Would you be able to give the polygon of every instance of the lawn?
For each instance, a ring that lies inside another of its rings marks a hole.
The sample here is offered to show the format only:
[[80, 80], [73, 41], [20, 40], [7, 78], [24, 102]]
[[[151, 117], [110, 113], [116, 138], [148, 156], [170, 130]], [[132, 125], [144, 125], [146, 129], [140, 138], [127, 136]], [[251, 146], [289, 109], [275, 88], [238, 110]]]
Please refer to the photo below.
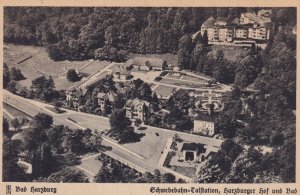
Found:
[[130, 53], [129, 56], [129, 58], [140, 57], [147, 57], [160, 58], [166, 61], [169, 66], [177, 66], [178, 62], [178, 59], [176, 54], [169, 54], [171, 53], [163, 54], [136, 54]]
[[248, 54], [250, 50], [249, 48], [245, 49], [242, 47], [230, 46], [226, 46], [214, 45], [211, 47], [214, 54], [219, 50], [222, 50], [224, 54], [224, 58], [233, 61], [235, 61], [237, 56], [241, 54], [242, 55], [246, 55]]
[[178, 76], [171, 73], [170, 73], [165, 77], [167, 78], [180, 79], [181, 76]]
[[176, 90], [176, 88], [174, 87], [172, 87], [160, 85], [154, 89], [154, 92], [158, 95], [156, 96], [165, 98], [173, 94]]
[[[86, 61], [54, 61], [49, 58], [47, 53], [45, 49], [40, 47], [24, 46], [8, 44], [9, 45], [5, 45], [4, 54], [4, 62], [10, 67], [15, 67], [21, 70], [24, 75], [27, 79], [20, 81], [21, 84], [29, 88], [31, 85], [32, 80], [40, 76], [52, 76], [55, 83], [56, 89], [67, 89], [76, 84], [67, 80], [63, 75], [70, 69], [74, 69], [78, 68], [83, 67], [81, 71], [87, 74], [90, 74], [99, 70], [105, 67], [110, 62], [102, 62], [96, 61], [92, 62]], [[34, 56], [33, 57], [19, 64], [18, 62], [30, 56]], [[90, 65], [84, 66], [88, 63], [92, 63]]]
[[191, 76], [184, 76], [183, 75], [182, 80], [193, 81], [203, 83], [207, 83], [207, 81], [203, 79]]
[[80, 73], [81, 72], [85, 74], [87, 74], [87, 76], [88, 76], [101, 70], [109, 64], [111, 63], [107, 61], [95, 61], [86, 66], [82, 69], [80, 69]]
[[186, 87], [197, 88], [201, 88], [205, 87], [205, 84], [203, 83], [198, 83], [186, 81], [178, 80], [171, 79], [165, 78], [164, 78], [159, 82], [163, 83], [170, 84], [178, 86]]
[[102, 165], [102, 162], [97, 159], [98, 157], [99, 156], [92, 155], [91, 158], [86, 159], [82, 161], [81, 162], [80, 167], [93, 173], [97, 173], [100, 169]]
[[192, 167], [176, 166], [171, 166], [171, 169], [175, 171], [188, 177], [192, 177], [191, 178], [195, 176], [196, 170], [196, 168]]
[[7, 112], [9, 112], [12, 116], [16, 117], [25, 118], [32, 118], [32, 117], [23, 112], [19, 110], [14, 107], [10, 106], [10, 105], [5, 103], [4, 101], [3, 104], [3, 108], [7, 110]]

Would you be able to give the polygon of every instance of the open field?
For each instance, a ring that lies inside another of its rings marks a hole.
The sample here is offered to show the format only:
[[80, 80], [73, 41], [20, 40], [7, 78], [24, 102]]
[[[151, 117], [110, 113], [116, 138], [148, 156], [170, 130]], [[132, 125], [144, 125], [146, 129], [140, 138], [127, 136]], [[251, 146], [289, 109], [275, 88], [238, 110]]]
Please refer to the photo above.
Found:
[[[54, 61], [49, 58], [47, 53], [45, 49], [40, 47], [25, 46], [8, 44], [9, 45], [5, 45], [4, 54], [4, 62], [10, 67], [15, 67], [21, 70], [26, 78], [25, 80], [20, 81], [20, 84], [29, 88], [31, 85], [31, 81], [38, 77], [43, 76], [52, 76], [55, 83], [56, 89], [67, 89], [81, 82], [79, 81], [74, 83], [69, 81], [65, 78], [65, 73], [70, 69], [78, 69], [82, 72], [88, 76], [93, 73], [98, 71], [102, 69], [109, 64], [109, 62], [95, 61], [92, 62], [88, 61]], [[23, 61], [24, 59], [28, 60]], [[24, 62], [19, 63], [20, 61]]]
[[95, 61], [91, 62], [88, 66], [85, 66], [82, 70], [81, 68], [79, 72], [82, 73], [86, 74], [88, 76], [96, 72], [101, 70], [109, 64], [111, 63], [107, 61]]
[[130, 53], [129, 56], [129, 58], [140, 57], [149, 57], [160, 58], [166, 61], [169, 66], [177, 66], [178, 62], [178, 59], [176, 54], [166, 53], [168, 54], [136, 54]]
[[165, 98], [173, 94], [176, 90], [176, 88], [174, 87], [172, 87], [160, 85], [154, 89], [154, 91], [157, 95], [159, 97], [163, 97]]
[[231, 46], [224, 46], [216, 45], [212, 45], [211, 47], [214, 54], [216, 54], [216, 53], [218, 50], [222, 50], [224, 54], [224, 58], [232, 61], [236, 60], [236, 57], [241, 54], [242, 55], [247, 55], [245, 54], [249, 53], [250, 49], [249, 48], [245, 49], [241, 47]]

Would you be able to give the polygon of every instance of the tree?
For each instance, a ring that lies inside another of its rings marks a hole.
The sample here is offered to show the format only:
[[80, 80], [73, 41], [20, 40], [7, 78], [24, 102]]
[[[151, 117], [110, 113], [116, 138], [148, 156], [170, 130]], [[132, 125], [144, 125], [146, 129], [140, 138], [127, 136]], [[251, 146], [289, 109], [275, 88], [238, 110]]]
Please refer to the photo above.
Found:
[[11, 80], [10, 75], [10, 71], [6, 63], [4, 63], [3, 66], [3, 88], [7, 88]]
[[18, 158], [18, 151], [19, 146], [13, 141], [5, 135], [3, 137], [3, 159], [2, 164], [3, 162], [2, 175], [2, 180], [6, 182], [23, 182], [27, 181], [27, 177], [25, 171], [17, 164]]
[[131, 121], [125, 116], [125, 112], [122, 110], [114, 110], [110, 118], [111, 134], [116, 136], [117, 139], [119, 139], [119, 141], [124, 143], [126, 142], [135, 141], [136, 136], [135, 135], [133, 128], [131, 125]]
[[21, 126], [20, 122], [18, 122], [20, 121], [16, 118], [12, 120], [11, 123], [12, 125], [15, 129], [16, 130], [18, 131]]
[[82, 171], [77, 169], [78, 168], [70, 167], [66, 167], [61, 170], [57, 172], [53, 173], [47, 178], [47, 182], [62, 183], [87, 183], [89, 182], [87, 177]]
[[142, 123], [141, 119], [136, 119], [135, 121], [135, 125], [138, 129], [139, 127]]
[[166, 173], [162, 175], [161, 182], [164, 183], [175, 183], [176, 178], [175, 177], [173, 174], [169, 173]]
[[23, 132], [23, 140], [24, 148], [26, 148], [28, 152], [32, 162], [32, 174], [33, 178], [37, 178], [41, 176], [43, 176], [47, 174], [44, 170], [52, 170], [53, 166], [55, 166], [54, 163], [44, 165], [48, 168], [43, 167], [43, 162], [48, 161], [51, 157], [51, 153], [45, 144], [47, 141], [47, 137], [46, 133], [47, 129], [49, 129], [53, 123], [53, 121], [52, 117], [48, 115], [43, 113], [40, 113], [33, 117], [33, 118], [29, 126], [29, 129]]
[[208, 37], [207, 30], [205, 30], [202, 38], [201, 43], [205, 45], [203, 46], [206, 46], [207, 48], [208, 44]]
[[44, 130], [50, 128], [53, 123], [53, 119], [52, 116], [49, 115], [44, 113], [40, 113], [36, 115], [35, 115], [32, 121], [31, 125], [35, 128], [39, 128]]
[[55, 109], [57, 113], [60, 113], [64, 111], [61, 110], [62, 104], [62, 103], [58, 101], [56, 102], [55, 103]]
[[80, 80], [80, 78], [77, 73], [76, 70], [72, 69], [69, 69], [67, 72], [67, 79], [72, 82], [75, 82]]
[[41, 176], [49, 176], [53, 171], [55, 167], [55, 163], [56, 163], [51, 150], [50, 146], [47, 144], [43, 143], [41, 147], [40, 166], [40, 172]]
[[148, 83], [144, 83], [138, 88], [139, 94], [139, 98], [143, 100], [145, 100], [149, 102], [151, 101], [152, 97], [152, 91], [150, 85]]
[[93, 132], [89, 129], [88, 129], [84, 131], [84, 134], [81, 140], [85, 147], [85, 150], [88, 152], [97, 152], [101, 149], [101, 145], [102, 139], [97, 133], [91, 133]]
[[55, 86], [53, 78], [51, 76], [47, 79], [44, 75], [33, 80], [32, 79], [32, 83], [31, 88], [34, 94], [35, 98], [36, 98], [49, 102], [53, 100], [58, 98], [59, 94], [55, 89]]
[[3, 129], [3, 134], [7, 136], [9, 131], [9, 124], [7, 119], [3, 117], [3, 125], [2, 123]]
[[242, 87], [245, 87], [253, 83], [257, 76], [259, 72], [259, 68], [257, 63], [253, 57], [249, 56], [248, 56], [241, 61], [241, 65], [237, 67], [236, 72], [235, 81], [235, 85]]
[[193, 48], [192, 40], [190, 36], [189, 35], [185, 35], [180, 38], [179, 43], [177, 55], [178, 55], [178, 64], [179, 68], [184, 69], [188, 68], [190, 64], [190, 54]]
[[152, 95], [151, 101], [154, 103], [158, 104], [159, 102], [159, 100], [156, 93], [154, 92]]
[[21, 72], [20, 70], [15, 68], [16, 67], [12, 67], [10, 71], [10, 77], [12, 80], [19, 81], [25, 79], [25, 77]]
[[115, 181], [112, 181], [111, 176], [111, 174], [109, 170], [106, 165], [105, 163], [104, 165], [102, 165], [99, 171], [95, 177], [94, 181], [97, 183], [110, 183]]

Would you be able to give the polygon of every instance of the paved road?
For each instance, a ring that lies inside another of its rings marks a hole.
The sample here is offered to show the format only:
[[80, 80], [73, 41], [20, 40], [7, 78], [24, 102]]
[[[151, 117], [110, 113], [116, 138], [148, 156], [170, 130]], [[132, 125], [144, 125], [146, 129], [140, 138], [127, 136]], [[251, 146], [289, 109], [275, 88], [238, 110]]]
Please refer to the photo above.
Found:
[[[4, 93], [4, 101], [9, 104], [32, 116], [33, 116], [39, 113], [46, 113], [52, 116], [55, 124], [60, 125], [64, 125], [77, 129], [79, 128], [77, 124], [73, 122], [68, 120], [68, 117], [72, 116], [76, 114], [78, 118], [85, 118], [89, 121], [94, 121], [90, 123], [90, 127], [87, 123], [86, 128], [94, 127], [94, 123], [98, 123], [99, 131], [107, 129], [109, 127], [109, 123], [108, 119], [103, 117], [74, 111], [68, 110], [68, 112], [64, 114], [57, 114], [50, 111], [44, 108], [45, 105], [50, 106], [46, 104], [32, 100], [26, 99], [13, 94], [5, 90], [4, 89], [3, 95]], [[116, 159], [120, 159], [124, 163], [130, 165], [134, 168], [138, 170], [143, 172], [148, 171], [152, 171], [155, 169], [155, 165], [148, 165], [148, 162], [143, 159], [145, 158], [138, 158], [139, 154], [135, 154], [131, 151], [119, 144], [108, 139], [104, 137], [102, 144], [113, 149], [105, 152], [112, 157]]]
[[[110, 127], [108, 118], [103, 117], [85, 113], [68, 110], [62, 114], [57, 114], [45, 108], [45, 106], [52, 106], [47, 104], [32, 100], [23, 98], [4, 90], [4, 101], [11, 105], [32, 116], [42, 112], [48, 114], [52, 116], [55, 124], [60, 125], [65, 125], [71, 127], [69, 128], [82, 129], [89, 128], [94, 130], [95, 129], [98, 131], [102, 131]], [[144, 154], [137, 151], [133, 147], [121, 145], [103, 136], [103, 140], [102, 144], [108, 146], [112, 148], [112, 150], [105, 152], [110, 156], [142, 172], [149, 171], [159, 168], [158, 163], [158, 159], [154, 161], [152, 157], [148, 158], [140, 157]], [[187, 141], [193, 142], [197, 142], [209, 145], [217, 149], [223, 141], [215, 139], [191, 134], [178, 132], [171, 130], [159, 128], [148, 126], [146, 126], [148, 135], [152, 133], [153, 135], [157, 132], [161, 132], [160, 134], [165, 136], [171, 138], [177, 133], [181, 138]], [[75, 123], [68, 119], [69, 118], [76, 119], [77, 123]], [[163, 143], [164, 145], [167, 143]]]

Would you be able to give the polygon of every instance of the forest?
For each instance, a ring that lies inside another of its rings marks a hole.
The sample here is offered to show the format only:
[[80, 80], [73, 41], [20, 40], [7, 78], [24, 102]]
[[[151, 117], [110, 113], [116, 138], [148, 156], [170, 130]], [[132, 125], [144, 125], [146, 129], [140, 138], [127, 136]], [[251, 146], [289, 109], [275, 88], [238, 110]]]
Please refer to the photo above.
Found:
[[[296, 35], [291, 32], [296, 23], [296, 8], [272, 8], [271, 18], [273, 23], [269, 42], [265, 50], [258, 50], [254, 48], [246, 55], [237, 57], [235, 61], [225, 59], [223, 51], [217, 51], [214, 55], [205, 34], [192, 40], [191, 35], [199, 30], [203, 22], [211, 16], [215, 17], [225, 17], [231, 19], [239, 17], [240, 13], [248, 11], [256, 11], [260, 8], [110, 8], [75, 8], [5, 7], [4, 12], [4, 42], [9, 43], [40, 46], [47, 48], [50, 57], [54, 60], [77, 60], [94, 59], [116, 61], [126, 61], [128, 53], [150, 54], [157, 53], [170, 53], [177, 54], [178, 60], [178, 66], [182, 69], [187, 69], [213, 77], [219, 82], [232, 85], [234, 89], [223, 99], [225, 106], [223, 112], [216, 117], [216, 130], [227, 139], [221, 147], [220, 151], [213, 157], [203, 170], [203, 175], [208, 175], [208, 178], [199, 178], [199, 182], [213, 183], [218, 182], [243, 183], [262, 182], [295, 182], [296, 130], [296, 117], [292, 111], [296, 109]], [[59, 92], [54, 89], [53, 79], [40, 78], [33, 81], [32, 93], [30, 96], [50, 102], [52, 97], [60, 98]], [[176, 117], [182, 118], [181, 112], [186, 112], [188, 104], [171, 99], [165, 105], [177, 104], [167, 120], [171, 122], [178, 121], [186, 127], [186, 120], [180, 120]], [[10, 70], [5, 65], [4, 70], [4, 83], [6, 88], [13, 88], [14, 82], [23, 78], [19, 70]], [[136, 82], [136, 89], [129, 92], [128, 97], [135, 97], [149, 88], [145, 85], [139, 88]], [[273, 149], [270, 153], [261, 154], [256, 146], [267, 146]], [[243, 113], [243, 106], [246, 101], [250, 112]], [[158, 119], [152, 116], [149, 121], [151, 125], [157, 123]], [[119, 178], [111, 178], [104, 181], [123, 181]], [[245, 93], [248, 88], [255, 92], [249, 94]], [[250, 146], [249, 150], [242, 150], [244, 145]], [[99, 181], [103, 182], [100, 172], [98, 176]]]
[[[211, 16], [215, 17], [224, 17], [232, 19], [240, 16], [240, 13], [248, 11], [256, 11], [260, 8], [158, 8], [154, 9], [150, 8], [80, 8], [22, 7], [6, 7], [4, 10], [4, 41], [12, 43], [43, 46], [48, 47], [50, 56], [54, 59], [59, 60], [79, 60], [99, 57], [99, 49], [102, 48], [103, 52], [110, 55], [114, 54], [122, 57], [126, 52], [141, 53], [177, 53], [180, 39], [186, 35], [197, 32], [200, 28], [202, 23]], [[274, 13], [274, 17], [280, 17], [278, 22], [284, 24], [295, 24], [296, 19], [293, 12], [277, 8]]]

